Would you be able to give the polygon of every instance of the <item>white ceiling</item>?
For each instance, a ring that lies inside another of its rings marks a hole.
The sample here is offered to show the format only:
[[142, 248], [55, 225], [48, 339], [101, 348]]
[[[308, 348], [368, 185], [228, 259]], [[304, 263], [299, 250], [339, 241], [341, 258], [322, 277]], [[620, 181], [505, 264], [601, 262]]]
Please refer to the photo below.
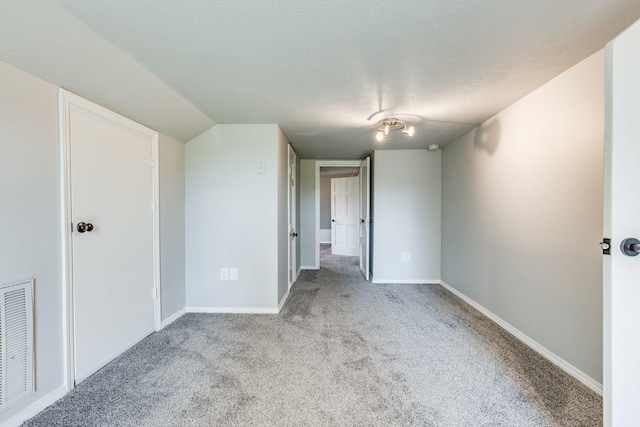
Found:
[[399, 135], [387, 139], [382, 148], [423, 148], [432, 143], [447, 144], [545, 82], [601, 48], [618, 33], [640, 17], [639, 0], [591, 0], [569, 1], [547, 0], [407, 0], [400, 2], [365, 0], [307, 2], [298, 0], [193, 0], [189, 1], [121, 0], [5, 0], [0, 3], [0, 59], [70, 89], [185, 142], [214, 123], [278, 123], [302, 158], [358, 158], [377, 147], [371, 127], [379, 118], [395, 116], [417, 127], [413, 139]]

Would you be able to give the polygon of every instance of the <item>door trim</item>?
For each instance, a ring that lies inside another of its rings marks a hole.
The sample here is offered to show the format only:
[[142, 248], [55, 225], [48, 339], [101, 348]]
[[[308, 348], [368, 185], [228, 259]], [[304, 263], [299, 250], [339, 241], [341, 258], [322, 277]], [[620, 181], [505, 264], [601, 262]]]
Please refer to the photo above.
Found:
[[316, 160], [315, 163], [315, 240], [315, 262], [314, 269], [320, 269], [320, 249], [319, 251], [320, 243], [320, 168], [323, 167], [339, 166], [350, 167], [355, 167], [359, 168], [362, 161], [361, 159], [357, 160]]
[[[287, 232], [288, 252], [288, 291], [296, 281], [298, 276], [297, 271], [297, 255], [298, 241], [296, 236], [292, 242], [291, 232], [297, 230], [298, 214], [298, 205], [297, 188], [298, 184], [297, 173], [297, 163], [298, 155], [289, 143], [288, 148], [287, 164], [288, 178], [287, 192], [288, 196], [288, 228]], [[292, 196], [291, 179], [294, 179], [293, 194]], [[292, 254], [292, 245], [294, 249]]]
[[81, 110], [110, 121], [130, 131], [133, 130], [143, 136], [151, 139], [153, 163], [153, 168], [150, 164], [152, 176], [152, 195], [156, 207], [153, 213], [153, 288], [157, 294], [154, 303], [154, 327], [157, 332], [161, 327], [160, 257], [159, 240], [159, 173], [158, 150], [159, 137], [157, 132], [61, 88], [58, 92], [58, 103], [60, 166], [60, 191], [62, 259], [63, 305], [63, 344], [65, 364], [65, 370], [64, 377], [66, 390], [71, 391], [75, 386], [75, 347], [73, 293], [73, 250], [71, 236], [71, 195], [70, 130], [69, 123], [71, 110]]

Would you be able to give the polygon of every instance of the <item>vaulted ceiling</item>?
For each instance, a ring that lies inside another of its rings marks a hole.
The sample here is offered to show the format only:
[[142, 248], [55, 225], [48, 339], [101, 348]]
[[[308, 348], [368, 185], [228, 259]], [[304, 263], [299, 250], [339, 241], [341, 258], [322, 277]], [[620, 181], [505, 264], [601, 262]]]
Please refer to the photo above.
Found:
[[[277, 0], [192, 0], [188, 1], [124, 0], [3, 0], [0, 4], [0, 59], [102, 104], [185, 142], [216, 123], [278, 123], [302, 158], [358, 158], [376, 148], [423, 148], [432, 143], [447, 144], [547, 81], [597, 50], [640, 17], [640, 3], [636, 0], [592, 0], [570, 1], [546, 0], [406, 0], [398, 3], [378, 0], [323, 1]], [[417, 129], [414, 138], [398, 135], [376, 144], [371, 126], [379, 119], [391, 116], [407, 121]]]

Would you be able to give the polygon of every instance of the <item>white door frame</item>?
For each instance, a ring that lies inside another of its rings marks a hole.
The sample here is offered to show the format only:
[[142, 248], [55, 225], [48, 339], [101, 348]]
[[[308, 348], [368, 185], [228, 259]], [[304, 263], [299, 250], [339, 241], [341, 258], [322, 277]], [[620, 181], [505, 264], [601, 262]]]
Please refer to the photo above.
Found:
[[369, 281], [371, 276], [370, 271], [370, 251], [371, 197], [371, 181], [370, 177], [371, 173], [371, 157], [367, 156], [361, 163], [360, 170], [360, 212], [359, 237], [359, 241], [360, 269], [365, 279]]
[[355, 167], [359, 168], [362, 161], [361, 159], [357, 160], [317, 160], [315, 163], [315, 238], [315, 262], [314, 269], [320, 269], [320, 249], [319, 251], [320, 243], [320, 167]]
[[59, 130], [61, 199], [62, 267], [63, 299], [63, 332], [65, 367], [65, 386], [68, 392], [75, 387], [75, 356], [73, 290], [73, 249], [71, 231], [71, 191], [70, 136], [70, 111], [75, 110], [83, 110], [107, 119], [130, 130], [134, 129], [142, 135], [151, 138], [153, 162], [152, 167], [153, 197], [156, 209], [153, 213], [153, 285], [156, 297], [154, 304], [154, 322], [156, 332], [161, 328], [160, 256], [159, 243], [159, 205], [158, 132], [150, 129], [68, 91], [63, 89], [59, 89], [58, 99], [59, 117]]
[[[299, 272], [297, 268], [297, 248], [298, 244], [297, 237], [292, 238], [291, 233], [296, 231], [298, 212], [297, 188], [298, 184], [297, 179], [297, 154], [293, 148], [289, 143], [288, 150], [288, 236], [288, 288], [290, 289], [297, 279]], [[291, 190], [291, 179], [294, 179], [293, 196]], [[290, 277], [293, 269], [294, 278]], [[293, 245], [293, 254], [292, 252]]]

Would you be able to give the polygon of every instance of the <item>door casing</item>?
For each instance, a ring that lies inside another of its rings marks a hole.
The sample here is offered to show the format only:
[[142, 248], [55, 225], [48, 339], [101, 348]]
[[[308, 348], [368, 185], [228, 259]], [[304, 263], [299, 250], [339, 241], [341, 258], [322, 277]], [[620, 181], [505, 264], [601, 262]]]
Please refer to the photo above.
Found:
[[297, 262], [297, 236], [291, 236], [296, 232], [297, 216], [297, 207], [298, 203], [297, 198], [297, 155], [290, 144], [288, 150], [288, 177], [289, 181], [288, 186], [288, 239], [289, 243], [288, 248], [288, 258], [289, 262], [288, 269], [288, 288], [290, 289], [297, 279], [298, 275]]
[[370, 190], [370, 155], [361, 162], [359, 177], [360, 179], [360, 217], [359, 250], [360, 258], [359, 267], [366, 281], [370, 280], [370, 225], [371, 221]]
[[315, 163], [315, 264], [312, 269], [320, 269], [320, 167], [352, 167], [359, 168], [361, 164], [362, 160], [359, 160], [317, 160]]

